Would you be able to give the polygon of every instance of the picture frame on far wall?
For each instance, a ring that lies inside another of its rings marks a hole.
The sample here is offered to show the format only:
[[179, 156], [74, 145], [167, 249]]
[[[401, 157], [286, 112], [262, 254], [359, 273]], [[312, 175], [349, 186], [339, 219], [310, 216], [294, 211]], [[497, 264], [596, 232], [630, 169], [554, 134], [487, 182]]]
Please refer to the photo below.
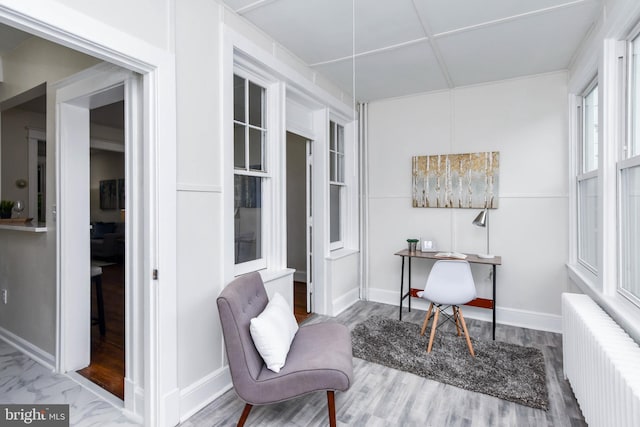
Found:
[[118, 206], [120, 210], [125, 209], [125, 181], [123, 178], [119, 179], [118, 180]]
[[100, 180], [100, 209], [105, 210], [111, 210], [119, 208], [118, 207], [117, 182], [114, 178], [109, 180]]

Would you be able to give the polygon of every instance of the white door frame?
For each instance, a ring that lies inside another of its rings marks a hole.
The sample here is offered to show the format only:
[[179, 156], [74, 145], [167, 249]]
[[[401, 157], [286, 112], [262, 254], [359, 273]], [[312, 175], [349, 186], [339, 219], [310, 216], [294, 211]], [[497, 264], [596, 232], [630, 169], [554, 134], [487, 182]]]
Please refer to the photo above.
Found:
[[126, 209], [125, 268], [125, 408], [134, 414], [143, 407], [144, 396], [135, 392], [144, 390], [144, 378], [140, 355], [144, 354], [144, 346], [139, 338], [144, 332], [144, 319], [138, 314], [144, 311], [142, 295], [144, 249], [143, 228], [144, 199], [141, 190], [143, 182], [142, 145], [140, 117], [141, 85], [136, 74], [110, 64], [103, 63], [52, 85], [51, 90], [55, 99], [56, 119], [57, 222], [58, 320], [58, 334], [56, 342], [56, 371], [66, 373], [83, 368], [90, 363], [90, 280], [88, 272], [90, 261], [89, 234], [89, 151], [90, 143], [89, 120], [90, 110], [119, 101], [125, 100], [125, 161]]
[[[0, 22], [46, 39], [94, 56], [142, 75], [143, 85], [143, 124], [144, 202], [148, 209], [144, 214], [144, 261], [142, 267], [144, 294], [144, 338], [136, 337], [144, 341], [144, 389], [140, 392], [144, 397], [144, 408], [135, 407], [135, 413], [143, 417], [145, 425], [174, 426], [179, 422], [179, 393], [177, 377], [176, 234], [176, 98], [175, 55], [96, 19], [78, 12], [65, 5], [52, 0], [2, 0], [0, 7]], [[55, 135], [52, 129], [47, 129], [49, 139]], [[159, 275], [152, 274], [160, 268]]]

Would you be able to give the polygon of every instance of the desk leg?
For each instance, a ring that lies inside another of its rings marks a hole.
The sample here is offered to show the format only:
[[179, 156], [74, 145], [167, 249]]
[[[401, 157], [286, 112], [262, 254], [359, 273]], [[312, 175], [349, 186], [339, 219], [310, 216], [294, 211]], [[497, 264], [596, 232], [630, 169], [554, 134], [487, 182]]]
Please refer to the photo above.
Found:
[[404, 267], [405, 257], [401, 256], [402, 261], [401, 266], [401, 275], [400, 290], [399, 319], [401, 322], [402, 318], [402, 309], [403, 299], [404, 289], [403, 285], [404, 281]]
[[496, 265], [493, 265], [493, 279], [492, 283], [493, 287], [493, 299], [492, 312], [493, 310], [492, 317], [492, 326], [493, 340], [495, 341], [496, 318]]
[[411, 271], [412, 259], [413, 258], [409, 257], [408, 264], [408, 294], [407, 292], [408, 300], [408, 311], [411, 312], [411, 286], [412, 276]]

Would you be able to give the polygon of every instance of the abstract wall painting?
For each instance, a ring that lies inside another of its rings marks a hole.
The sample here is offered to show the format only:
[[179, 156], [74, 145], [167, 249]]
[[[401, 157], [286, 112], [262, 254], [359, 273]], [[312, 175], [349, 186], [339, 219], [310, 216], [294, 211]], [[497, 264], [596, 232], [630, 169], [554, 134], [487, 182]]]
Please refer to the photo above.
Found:
[[494, 209], [498, 207], [499, 183], [499, 152], [481, 152], [477, 153], [448, 154], [412, 157], [412, 191], [413, 207], [453, 208]]

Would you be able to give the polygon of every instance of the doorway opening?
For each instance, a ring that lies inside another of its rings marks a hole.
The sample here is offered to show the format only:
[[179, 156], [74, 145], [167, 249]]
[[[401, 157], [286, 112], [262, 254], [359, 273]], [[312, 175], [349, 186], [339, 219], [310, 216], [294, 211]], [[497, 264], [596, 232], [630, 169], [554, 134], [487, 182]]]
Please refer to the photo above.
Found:
[[124, 401], [125, 359], [125, 279], [126, 275], [124, 251], [125, 245], [125, 158], [124, 99], [90, 110], [90, 210], [91, 288], [91, 317], [92, 321], [91, 338], [90, 365], [77, 372]]
[[312, 142], [306, 138], [287, 131], [286, 144], [286, 180], [287, 192], [286, 196], [287, 204], [287, 267], [295, 269], [294, 278], [294, 314], [299, 324], [313, 313], [312, 233], [312, 196], [311, 192], [312, 162]]

